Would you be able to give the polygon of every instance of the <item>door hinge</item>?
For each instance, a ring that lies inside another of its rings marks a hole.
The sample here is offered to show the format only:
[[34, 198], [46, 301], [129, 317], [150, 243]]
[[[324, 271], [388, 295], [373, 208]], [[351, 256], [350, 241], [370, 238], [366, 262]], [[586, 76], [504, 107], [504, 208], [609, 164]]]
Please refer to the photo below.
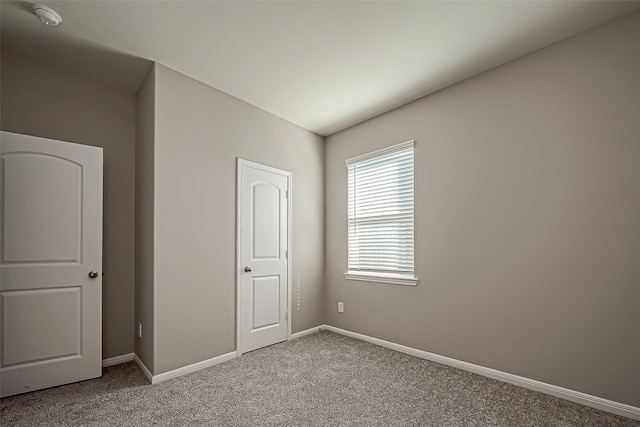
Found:
[[289, 192], [287, 189], [285, 192], [285, 197], [288, 198], [289, 196]]
[[285, 320], [288, 320], [288, 312], [289, 311], [285, 312]]
[[285, 258], [288, 259], [288, 250], [285, 250]]

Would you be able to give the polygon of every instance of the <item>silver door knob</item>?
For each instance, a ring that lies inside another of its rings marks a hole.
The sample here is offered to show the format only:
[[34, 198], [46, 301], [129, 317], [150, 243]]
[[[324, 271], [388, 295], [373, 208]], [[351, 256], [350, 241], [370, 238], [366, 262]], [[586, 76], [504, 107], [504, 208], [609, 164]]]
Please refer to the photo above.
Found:
[[244, 269], [245, 272], [250, 272], [253, 270], [248, 266], [247, 265]]
[[88, 273], [88, 277], [92, 279], [94, 279], [98, 277], [98, 273], [95, 271], [91, 271]]

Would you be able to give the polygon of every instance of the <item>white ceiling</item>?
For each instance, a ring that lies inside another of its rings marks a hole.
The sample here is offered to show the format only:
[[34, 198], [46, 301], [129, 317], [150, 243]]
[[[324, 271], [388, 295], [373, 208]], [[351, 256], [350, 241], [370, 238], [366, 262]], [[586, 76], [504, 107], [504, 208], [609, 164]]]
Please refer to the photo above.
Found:
[[378, 1], [110, 1], [87, 0], [83, 1], [42, 1], [63, 15], [63, 24], [53, 29], [39, 23], [27, 2], [2, 2], [2, 48], [96, 79], [111, 86], [134, 93], [148, 68], [147, 60], [156, 61], [321, 135], [328, 135], [601, 23], [640, 8], [640, 2], [621, 1], [440, 1]]

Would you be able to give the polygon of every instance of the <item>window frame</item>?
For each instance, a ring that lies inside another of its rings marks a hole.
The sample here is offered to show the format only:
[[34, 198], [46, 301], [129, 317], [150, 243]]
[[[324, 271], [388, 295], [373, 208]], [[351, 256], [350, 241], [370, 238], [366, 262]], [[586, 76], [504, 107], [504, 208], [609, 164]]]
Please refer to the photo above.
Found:
[[[369, 271], [349, 270], [349, 248], [351, 236], [347, 230], [347, 270], [344, 274], [344, 278], [348, 280], [352, 280], [400, 285], [413, 286], [417, 285], [419, 279], [415, 276], [415, 140], [410, 140], [402, 143], [390, 146], [344, 160], [347, 167], [347, 181], [349, 181], [349, 168], [354, 165], [405, 150], [410, 147], [413, 151], [413, 168], [412, 181], [414, 193], [412, 211], [413, 209], [413, 244], [414, 248], [413, 261], [413, 271], [405, 273], [400, 273], [376, 271]], [[347, 205], [349, 205], [350, 194], [347, 189]], [[347, 228], [349, 228], [349, 213], [347, 213]]]

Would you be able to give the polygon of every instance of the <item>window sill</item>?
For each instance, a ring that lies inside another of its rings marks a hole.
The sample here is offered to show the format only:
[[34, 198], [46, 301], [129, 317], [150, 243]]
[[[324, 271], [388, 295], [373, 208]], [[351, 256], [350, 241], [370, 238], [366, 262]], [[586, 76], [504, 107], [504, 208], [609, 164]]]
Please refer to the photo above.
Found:
[[372, 273], [351, 272], [347, 272], [343, 274], [346, 280], [353, 280], [373, 282], [392, 284], [399, 285], [412, 286], [416, 286], [419, 279], [414, 277], [406, 276], [389, 275]]

